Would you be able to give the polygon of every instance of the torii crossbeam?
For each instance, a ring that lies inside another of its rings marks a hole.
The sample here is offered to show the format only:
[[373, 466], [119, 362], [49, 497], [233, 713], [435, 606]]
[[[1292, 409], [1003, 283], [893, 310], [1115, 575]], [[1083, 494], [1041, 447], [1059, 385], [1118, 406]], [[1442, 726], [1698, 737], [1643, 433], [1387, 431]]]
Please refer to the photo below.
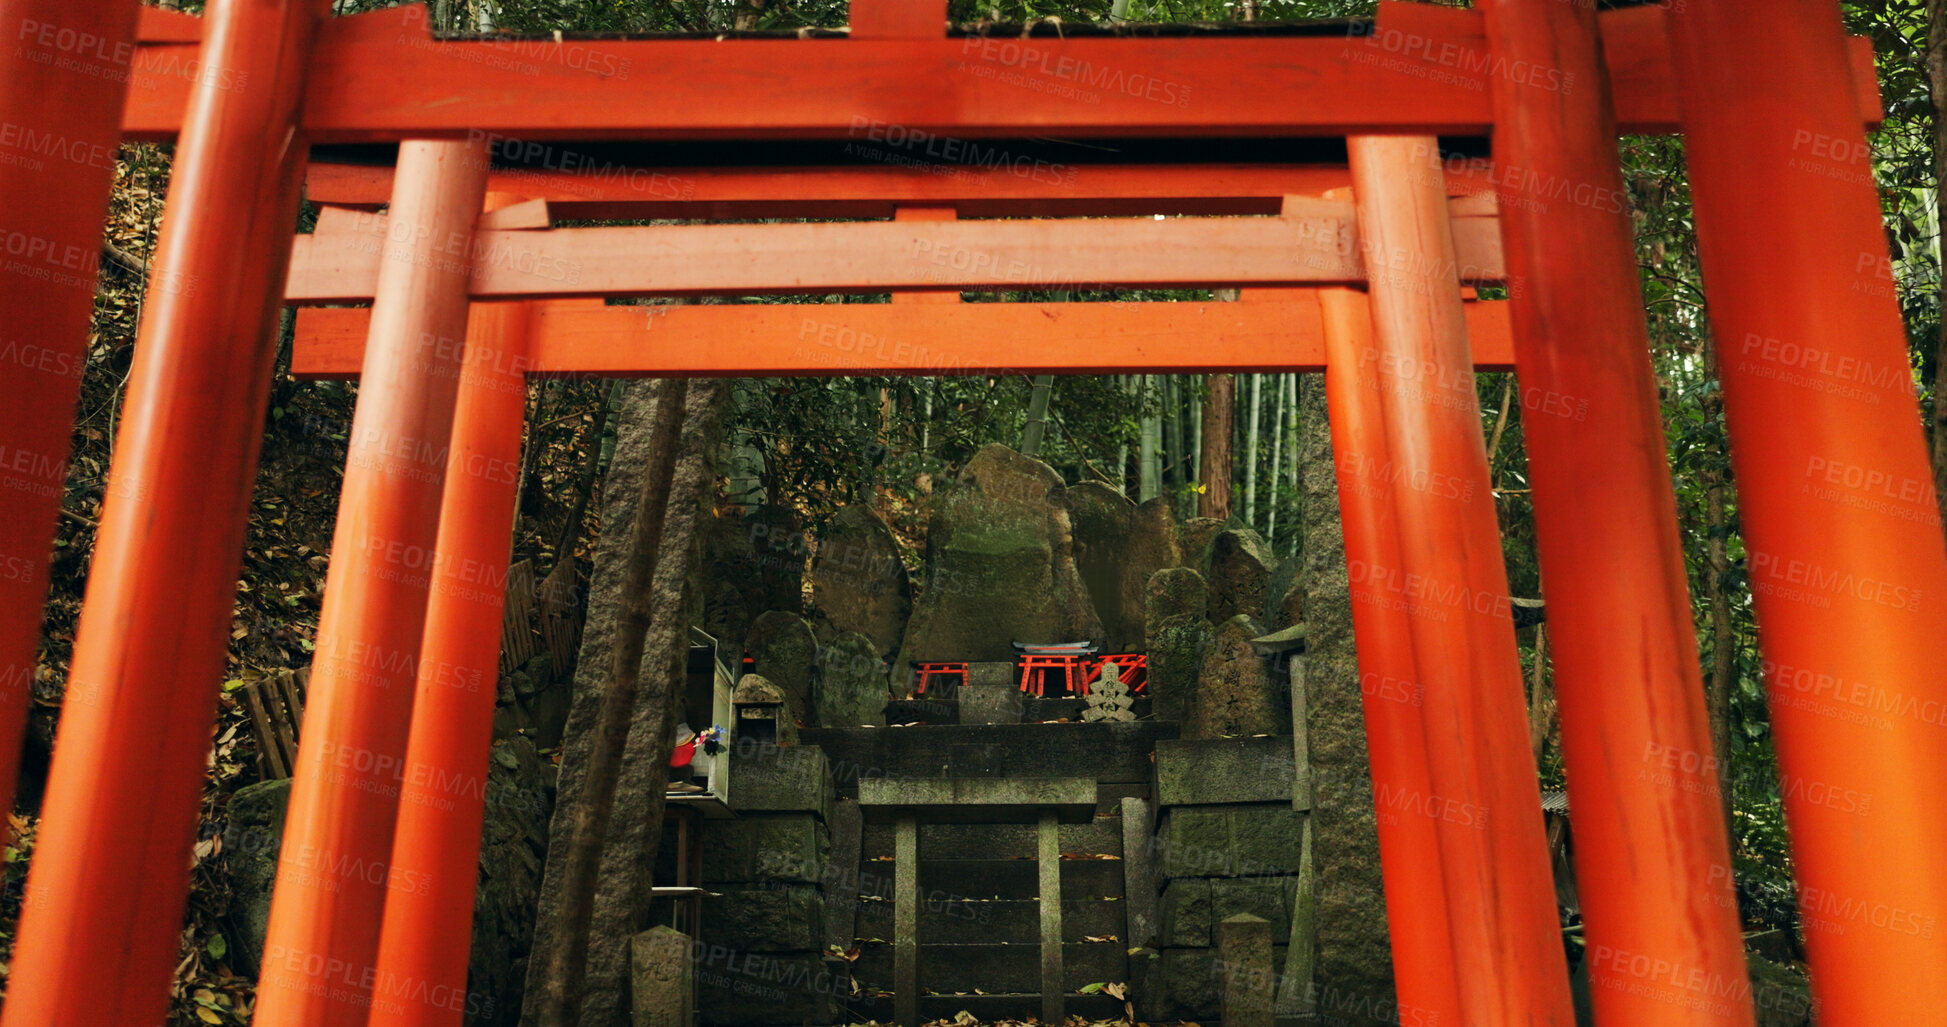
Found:
[[[849, 38], [435, 40], [416, 7], [327, 20], [322, 0], [212, 0], [202, 21], [114, 1], [0, 0], [19, 34], [0, 80], [0, 134], [0, 208], [8, 222], [0, 322], [23, 336], [0, 403], [6, 569], [0, 579], [0, 736], [17, 745], [92, 291], [92, 262], [118, 140], [177, 140], [175, 171], [93, 565], [2, 1026], [157, 1022], [163, 1015], [281, 305], [370, 299], [371, 308], [303, 311], [298, 369], [362, 382], [256, 1016], [281, 1025], [458, 1023], [480, 808], [459, 789], [484, 763], [490, 706], [442, 682], [494, 664], [500, 597], [479, 598], [467, 574], [505, 563], [527, 374], [956, 373], [835, 340], [912, 336], [970, 370], [1326, 369], [1362, 672], [1418, 681], [1424, 708], [1365, 696], [1374, 783], [1487, 811], [1479, 820], [1380, 823], [1402, 1023], [1563, 1024], [1571, 1020], [1471, 372], [1512, 363], [1535, 407], [1524, 417], [1578, 845], [1594, 1009], [1602, 1024], [1753, 1023], [1616, 134], [1684, 131], [1746, 537], [1781, 764], [1787, 778], [1874, 796], [1866, 817], [1785, 789], [1818, 1003], [1830, 1023], [1924, 1023], [1934, 1015], [1924, 982], [1946, 971], [1947, 748], [1939, 744], [1947, 559], [1910, 381], [1889, 275], [1863, 130], [1879, 118], [1870, 49], [1843, 36], [1835, 0], [1657, 5], [1605, 12], [1557, 0], [1494, 0], [1480, 12], [1383, 2], [1377, 21], [1270, 31], [949, 35], [937, 1], [858, 0]], [[1141, 158], [1062, 175], [925, 176], [804, 158], [819, 143], [861, 143], [947, 168], [935, 145], [1021, 157], [1043, 136], [1111, 143]], [[1158, 284], [1244, 287], [1238, 303], [961, 303], [958, 291], [1088, 290]], [[318, 167], [312, 196], [338, 208], [294, 248], [291, 229], [312, 143], [399, 143], [395, 174]], [[760, 147], [770, 160], [740, 165], [583, 164], [590, 141]], [[892, 304], [596, 307], [599, 296], [892, 292]], [[572, 218], [841, 219], [831, 224], [548, 228]], [[1444, 162], [1436, 136], [1490, 138], [1492, 162]], [[1289, 161], [1292, 141], [1344, 139], [1342, 160]], [[1896, 696], [1897, 717], [1846, 717], [1870, 696]], [[1507, 301], [1466, 301], [1464, 283], [1502, 283]], [[826, 367], [784, 348], [827, 344], [844, 354]], [[397, 553], [437, 553], [429, 572], [403, 573]], [[406, 872], [435, 883], [422, 894], [386, 886]], [[538, 146], [539, 167], [488, 167]]]

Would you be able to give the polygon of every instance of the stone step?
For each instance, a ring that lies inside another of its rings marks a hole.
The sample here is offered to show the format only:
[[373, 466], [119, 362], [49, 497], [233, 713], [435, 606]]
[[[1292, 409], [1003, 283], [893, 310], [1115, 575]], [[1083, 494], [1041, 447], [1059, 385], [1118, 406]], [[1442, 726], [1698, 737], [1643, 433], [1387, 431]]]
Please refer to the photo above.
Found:
[[[1037, 994], [1040, 986], [1040, 953], [1039, 944], [944, 944], [919, 946], [919, 984], [923, 992], [972, 992]], [[1089, 984], [1124, 981], [1128, 969], [1125, 948], [1118, 943], [1068, 943], [1063, 945], [1064, 989], [1072, 993]], [[864, 945], [859, 959], [852, 964], [853, 976], [862, 986], [892, 991], [894, 956], [892, 945]]]
[[[975, 944], [1039, 944], [1040, 902], [1032, 900], [1003, 900], [927, 902], [922, 895], [918, 936], [923, 945], [930, 941]], [[1064, 941], [1079, 943], [1090, 937], [1126, 938], [1124, 902], [1116, 899], [1073, 899], [1062, 902]], [[858, 938], [888, 942], [893, 939], [894, 903], [888, 900], [860, 902], [855, 928]]]
[[[1026, 1020], [1039, 1017], [1042, 1011], [1040, 995], [1032, 993], [1017, 994], [966, 994], [922, 995], [918, 1004], [922, 1021], [951, 1020], [964, 1010], [982, 1023]], [[1104, 993], [1090, 994], [1068, 994], [1065, 999], [1065, 1012], [1071, 1016], [1081, 1016], [1092, 1022], [1116, 1020], [1124, 1016], [1125, 1002]], [[890, 1023], [894, 1020], [894, 1000], [890, 995], [882, 996], [856, 996], [846, 1001], [847, 1010], [856, 1022]]]
[[[921, 859], [919, 866], [918, 885], [923, 897], [931, 895], [934, 902], [967, 899], [1032, 899], [1039, 895], [1039, 871], [1036, 859]], [[1061, 893], [1064, 899], [1120, 898], [1123, 890], [1123, 863], [1119, 860], [1061, 860]], [[871, 879], [885, 888], [875, 896], [890, 901], [895, 863], [873, 861], [862, 867], [861, 880]]]
[[[919, 847], [923, 859], [927, 854], [965, 856], [995, 859], [1034, 858], [1039, 852], [1038, 826], [1030, 824], [923, 824], [919, 824]], [[1059, 824], [1059, 848], [1065, 853], [1122, 855], [1122, 822], [1120, 816], [1099, 816], [1089, 824]], [[862, 855], [867, 860], [892, 856], [895, 851], [895, 827], [890, 824], [867, 824], [863, 832]]]

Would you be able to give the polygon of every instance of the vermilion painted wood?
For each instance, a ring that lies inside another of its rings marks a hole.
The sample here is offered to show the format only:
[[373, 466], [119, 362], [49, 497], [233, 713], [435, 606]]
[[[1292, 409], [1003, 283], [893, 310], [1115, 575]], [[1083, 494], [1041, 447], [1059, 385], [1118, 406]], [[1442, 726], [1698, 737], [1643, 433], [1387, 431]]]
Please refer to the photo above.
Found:
[[[180, 958], [184, 904], [218, 690], [224, 671], [238, 574], [276, 344], [279, 298], [307, 149], [295, 128], [310, 40], [324, 5], [316, 0], [212, 0], [204, 79], [188, 108], [125, 403], [89, 580], [1, 1025], [13, 1027], [83, 1024], [157, 1024], [165, 1019], [171, 973]], [[243, 78], [250, 89], [223, 88]]]
[[[1327, 371], [1324, 378], [1348, 574], [1360, 686], [1397, 996], [1398, 1023], [1448, 1024], [1461, 1022], [1455, 952], [1438, 833], [1422, 797], [1436, 795], [1428, 760], [1424, 688], [1415, 668], [1411, 628], [1405, 609], [1392, 601], [1370, 574], [1351, 575], [1352, 568], [1402, 567], [1394, 498], [1396, 462], [1389, 452], [1378, 378], [1367, 355], [1374, 352], [1369, 301], [1363, 292], [1343, 288], [1319, 290]], [[1469, 304], [1472, 310], [1499, 304]]]
[[[490, 188], [544, 197], [559, 220], [816, 218], [820, 219], [888, 218], [901, 206], [946, 206], [968, 218], [1019, 217], [1278, 214], [1284, 195], [1315, 195], [1350, 183], [1344, 166], [1282, 164], [1074, 165], [989, 155], [993, 168], [977, 165], [942, 174], [943, 164], [908, 166], [741, 168], [661, 168], [618, 165], [563, 148], [543, 158], [560, 170], [499, 168], [490, 174]], [[313, 203], [376, 209], [388, 200], [392, 177], [391, 166], [313, 164], [306, 194]], [[1478, 195], [1494, 188], [1492, 168], [1482, 161], [1450, 161], [1444, 169], [1451, 196]], [[885, 143], [885, 125], [858, 131], [866, 160], [897, 154], [941, 160], [946, 151], [931, 142], [909, 147]], [[952, 154], [964, 154], [966, 145], [955, 139]]]
[[[394, 230], [386, 238], [357, 408], [354, 415], [318, 635], [265, 945], [266, 965], [258, 983], [256, 1019], [292, 1027], [364, 1027], [370, 1006], [399, 997], [373, 994], [382, 911], [389, 891], [430, 889], [432, 882], [404, 877], [391, 861], [417, 667], [433, 577], [446, 578], [434, 558], [468, 310], [465, 288], [473, 226], [485, 196], [486, 146], [461, 142], [404, 143], [392, 208]], [[432, 666], [430, 673], [464, 672], [465, 666]], [[493, 517], [490, 505], [473, 513]]]
[[[974, 375], [1013, 373], [1219, 373], [1233, 371], [1321, 371], [1325, 364], [1317, 301], [1311, 290], [1295, 290], [1273, 302], [981, 303], [919, 307], [884, 304], [677, 306], [606, 306], [597, 301], [538, 302], [527, 371], [540, 377], [752, 377], [879, 374]], [[355, 378], [361, 365], [370, 311], [362, 308], [309, 308], [298, 310], [291, 373], [302, 378]], [[1467, 303], [1467, 322], [1478, 370], [1510, 370], [1514, 359], [1505, 302]]]
[[1438, 165], [1434, 139], [1422, 137], [1354, 137], [1348, 142], [1366, 263], [1396, 270], [1373, 276], [1370, 285], [1377, 381], [1390, 455], [1404, 486], [1393, 489], [1401, 557], [1400, 566], [1365, 570], [1375, 594], [1406, 607], [1417, 681], [1424, 688], [1429, 762], [1463, 1023], [1507, 1025], [1567, 1025], [1574, 1022], [1538, 792], [1503, 559], [1444, 195], [1428, 172]]
[[1850, 81], [1837, 2], [1800, 0], [1775, 5], [1691, 4], [1670, 26], [1686, 94], [1704, 100], [1685, 109], [1685, 141], [1768, 694], [1819, 1017], [1832, 1024], [1910, 1024], [1939, 1019], [1939, 1004], [1920, 983], [1947, 975], [1947, 821], [1938, 814], [1947, 802], [1947, 681], [1938, 668], [1947, 628], [1947, 556], [1866, 140], [1843, 98]]
[[167, 43], [200, 43], [203, 35], [203, 19], [183, 12], [144, 5], [140, 11], [137, 37], [142, 44]]
[[[514, 526], [527, 390], [525, 371], [532, 303], [485, 303], [472, 307], [460, 377], [434, 563], [390, 864], [394, 879], [422, 883], [424, 887], [392, 888], [386, 896], [370, 1027], [458, 1027], [467, 1011], [467, 972], [510, 547]], [[501, 207], [517, 199], [489, 195], [488, 208]]]
[[[1522, 405], [1565, 761], [1574, 813], [1574, 852], [1597, 1022], [1607, 1025], [1745, 1027], [1753, 1016], [1735, 897], [1725, 867], [1731, 865], [1675, 504], [1612, 112], [1601, 89], [1555, 90], [1504, 80], [1496, 82], [1496, 162], [1531, 172], [1508, 186], [1502, 227], [1514, 276], [1526, 284], [1511, 294]], [[1592, 8], [1550, 0], [1494, 0], [1486, 20], [1497, 58], [1508, 65], [1548, 63], [1585, 81], [1598, 81], [1597, 19]], [[1548, 182], [1577, 182], [1585, 202], [1550, 202], [1543, 193]]]
[[[998, 290], [1092, 290], [1113, 287], [1195, 287], [1200, 285], [1341, 283], [1365, 278], [1348, 218], [1295, 216], [1262, 218], [1092, 219], [641, 226], [481, 232], [476, 236], [477, 264], [470, 292], [477, 299], [595, 296], [864, 292], [946, 287]], [[298, 236], [286, 298], [300, 304], [355, 302], [370, 298], [386, 221], [366, 214], [355, 232]], [[1502, 278], [1498, 228], [1492, 218], [1454, 218], [1462, 278], [1471, 282], [1494, 282]]]
[[[1494, 70], [1476, 13], [1429, 15], [1414, 4], [1386, 4], [1373, 37], [842, 40], [434, 41], [418, 5], [333, 20], [318, 48], [304, 127], [322, 142], [350, 142], [465, 135], [484, 129], [529, 140], [845, 137], [861, 124], [884, 123], [955, 137], [1332, 136], [1360, 131], [1485, 135], [1491, 123], [1488, 75], [1546, 73], [1546, 69]], [[1678, 121], [1660, 9], [1618, 11], [1604, 16], [1607, 64], [1616, 71], [1617, 112], [1625, 132], [1671, 132]], [[143, 46], [123, 127], [130, 138], [163, 142], [174, 135], [197, 60], [193, 44]], [[1880, 119], [1870, 73], [1848, 92], [1865, 122]], [[1851, 55], [1862, 72], [1872, 64], [1863, 39]]]
[[850, 39], [919, 39], [940, 38], [945, 35], [947, 20], [946, 4], [941, 0], [854, 0], [848, 5]]
[[[960, 291], [956, 289], [935, 289], [931, 290], [901, 290], [893, 292], [889, 297], [889, 303], [900, 305], [954, 305], [962, 302]], [[955, 208], [935, 206], [903, 206], [894, 211], [894, 220], [906, 222], [946, 222], [956, 220], [958, 216]], [[895, 3], [899, 0], [881, 0], [882, 3]]]
[[37, 665], [47, 582], [47, 563], [63, 498], [76, 401], [86, 360], [103, 221], [115, 168], [127, 65], [133, 54], [138, 5], [132, 0], [76, 5], [66, 0], [0, 0], [0, 24], [11, 29], [13, 53], [0, 65], [0, 211], [5, 211], [4, 260], [0, 260], [0, 396], [0, 514], [0, 809], [11, 809], [21, 744]]

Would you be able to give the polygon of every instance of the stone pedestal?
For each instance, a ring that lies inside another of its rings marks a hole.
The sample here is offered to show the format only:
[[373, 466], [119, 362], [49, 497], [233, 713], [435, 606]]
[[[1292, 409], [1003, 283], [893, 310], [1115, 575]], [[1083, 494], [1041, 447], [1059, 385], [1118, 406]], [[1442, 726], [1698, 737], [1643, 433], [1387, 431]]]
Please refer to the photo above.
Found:
[[1064, 1003], [1066, 987], [1064, 981], [1061, 887], [1061, 862], [1058, 815], [1051, 810], [1041, 812], [1038, 833], [1038, 858], [1042, 1024], [1065, 1024]]
[[1217, 931], [1220, 979], [1219, 995], [1223, 1027], [1273, 1027], [1272, 1003], [1275, 981], [1270, 923], [1262, 918], [1247, 914], [1239, 914], [1220, 921]]
[[966, 680], [959, 692], [960, 724], [1017, 724], [1022, 722], [1023, 698], [1018, 686], [1017, 672], [1014, 663], [1005, 661], [982, 661], [969, 663]]
[[634, 936], [631, 943], [631, 1021], [634, 1027], [695, 1027], [695, 977], [692, 940], [688, 936], [667, 926], [658, 926]]

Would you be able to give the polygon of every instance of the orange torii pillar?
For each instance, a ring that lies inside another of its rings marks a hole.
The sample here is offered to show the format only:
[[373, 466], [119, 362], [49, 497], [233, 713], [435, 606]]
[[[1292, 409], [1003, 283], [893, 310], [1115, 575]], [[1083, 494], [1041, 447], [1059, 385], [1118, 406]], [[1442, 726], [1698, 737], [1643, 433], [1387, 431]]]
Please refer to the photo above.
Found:
[[[518, 495], [532, 303], [492, 302], [472, 306], [458, 388], [434, 565], [390, 866], [392, 878], [414, 886], [393, 888], [385, 899], [370, 1027], [457, 1027], [468, 1010], [467, 973], [507, 576]], [[489, 210], [513, 201], [492, 193]]]
[[1447, 205], [1433, 137], [1355, 135], [1348, 142], [1359, 233], [1371, 297], [1374, 371], [1398, 486], [1393, 491], [1401, 565], [1364, 569], [1370, 594], [1406, 609], [1417, 683], [1422, 687], [1432, 793], [1424, 801], [1435, 809], [1463, 1023], [1506, 1025], [1572, 1023], [1566, 963], [1558, 924], [1498, 528], [1491, 492]]
[[0, 809], [11, 809], [20, 747], [36, 666], [47, 585], [47, 563], [64, 490], [74, 413], [86, 360], [104, 218], [114, 174], [129, 63], [133, 59], [139, 8], [136, 1], [0, 0], [0, 24], [8, 27], [14, 52], [0, 67], [0, 126], [21, 134], [0, 166], [0, 208], [7, 224], [0, 246], [5, 275], [0, 282], [0, 431], [0, 546]]
[[307, 149], [297, 123], [310, 44], [325, 5], [317, 0], [214, 0], [208, 8], [202, 70], [191, 92], [110, 478], [68, 689], [2, 1023], [7, 1027], [79, 1023], [149, 1024], [163, 1021], [180, 944], [189, 865], [226, 648], [276, 345], [279, 314]]
[[489, 157], [484, 141], [401, 143], [356, 411], [354, 416], [308, 697], [266, 938], [256, 1015], [260, 1021], [287, 1027], [363, 1027], [374, 982], [382, 912], [388, 891], [420, 888], [389, 865], [428, 596], [438, 565], [433, 560], [467, 317], [474, 224], [481, 212]]
[[1560, 75], [1494, 75], [1496, 165], [1522, 171], [1505, 183], [1499, 205], [1508, 269], [1524, 433], [1527, 442], [1566, 768], [1574, 813], [1575, 859], [1584, 910], [1593, 1010], [1602, 1025], [1749, 1025], [1753, 1019], [1740, 926], [1728, 873], [1729, 856], [1683, 557], [1627, 203], [1593, 6], [1549, 0], [1494, 0], [1485, 17], [1498, 68], [1548, 68]]
[[[1320, 290], [1327, 367], [1324, 377], [1352, 603], [1351, 607], [1392, 953], [1400, 1023], [1445, 1024], [1461, 1022], [1459, 992], [1438, 834], [1434, 818], [1425, 814], [1427, 796], [1435, 794], [1429, 769], [1423, 694], [1414, 666], [1411, 628], [1405, 608], [1376, 587], [1378, 576], [1352, 571], [1402, 566], [1393, 494], [1398, 466], [1388, 451], [1378, 377], [1368, 357], [1374, 353], [1369, 299], [1361, 290], [1336, 288]], [[1320, 996], [1329, 1012], [1331, 996]]]
[[1927, 986], [1947, 973], [1947, 687], [1939, 665], [1947, 628], [1947, 557], [1875, 186], [1835, 0], [1793, 0], [1777, 4], [1691, 3], [1668, 14], [1684, 116], [1685, 144], [1770, 703], [1815, 996], [1824, 1022], [1851, 1025], [1938, 1022], [1940, 1004]]

